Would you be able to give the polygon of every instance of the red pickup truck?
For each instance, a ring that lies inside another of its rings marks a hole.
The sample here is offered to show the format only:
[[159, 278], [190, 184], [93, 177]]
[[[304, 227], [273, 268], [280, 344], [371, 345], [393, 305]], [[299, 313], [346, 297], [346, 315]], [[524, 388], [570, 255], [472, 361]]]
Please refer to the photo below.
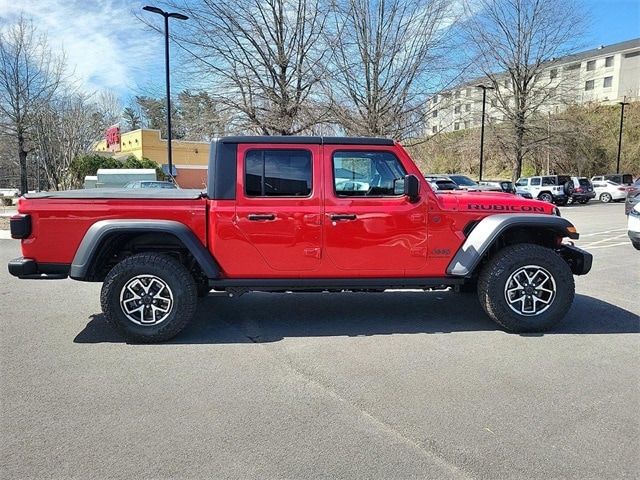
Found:
[[575, 228], [553, 205], [505, 193], [450, 191], [434, 193], [402, 145], [387, 139], [330, 137], [225, 137], [212, 142], [207, 191], [98, 189], [29, 194], [19, 200], [18, 213], [10, 221], [13, 238], [21, 239], [23, 256], [8, 263], [10, 273], [22, 279], [59, 278], [103, 282], [100, 301], [107, 321], [131, 341], [151, 342], [167, 340], [181, 331], [194, 315], [198, 298], [215, 289], [235, 296], [250, 291], [382, 291], [386, 289], [437, 289], [476, 290], [486, 313], [506, 329], [519, 332], [544, 330], [563, 318], [574, 299], [574, 275], [584, 275], [591, 269], [592, 256], [562, 240], [579, 238]]

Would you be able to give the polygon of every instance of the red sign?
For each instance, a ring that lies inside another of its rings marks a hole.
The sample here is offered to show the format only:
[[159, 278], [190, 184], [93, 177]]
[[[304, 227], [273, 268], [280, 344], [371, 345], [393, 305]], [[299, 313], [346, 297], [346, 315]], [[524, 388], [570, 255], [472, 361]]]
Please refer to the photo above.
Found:
[[107, 147], [110, 151], [115, 152], [120, 151], [120, 127], [116, 125], [115, 126], [109, 127], [106, 132], [106, 139]]

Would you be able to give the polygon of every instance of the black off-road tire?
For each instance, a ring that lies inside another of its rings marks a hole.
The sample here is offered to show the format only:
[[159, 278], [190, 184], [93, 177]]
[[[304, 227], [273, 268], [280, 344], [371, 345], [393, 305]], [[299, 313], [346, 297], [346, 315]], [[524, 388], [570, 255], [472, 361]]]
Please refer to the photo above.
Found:
[[[575, 293], [574, 279], [568, 264], [553, 250], [534, 244], [523, 243], [509, 246], [504, 248], [495, 254], [483, 267], [480, 274], [478, 284], [478, 298], [488, 316], [507, 330], [519, 333], [544, 331], [561, 321], [565, 316], [573, 301]], [[539, 266], [546, 270], [553, 278], [556, 287], [555, 296], [546, 310], [534, 316], [529, 316], [518, 313], [511, 309], [505, 295], [505, 287], [510, 276], [520, 268], [529, 265]]]
[[[129, 341], [139, 343], [151, 343], [165, 341], [177, 335], [193, 318], [197, 304], [197, 288], [194, 278], [182, 264], [175, 259], [167, 255], [155, 253], [140, 253], [124, 259], [110, 271], [104, 281], [101, 292], [101, 306], [107, 322], [124, 337]], [[170, 289], [173, 297], [172, 307], [163, 320], [153, 325], [140, 325], [135, 323], [128, 318], [120, 304], [120, 295], [128, 281], [139, 275], [153, 275], [166, 283]]]

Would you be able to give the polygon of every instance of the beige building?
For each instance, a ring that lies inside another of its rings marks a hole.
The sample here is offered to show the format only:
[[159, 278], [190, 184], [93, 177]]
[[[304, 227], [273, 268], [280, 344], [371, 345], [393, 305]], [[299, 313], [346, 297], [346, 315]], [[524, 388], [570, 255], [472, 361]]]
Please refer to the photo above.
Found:
[[[546, 66], [536, 84], [543, 87], [540, 91], [542, 102], [540, 113], [559, 112], [569, 104], [583, 104], [591, 102], [611, 104], [623, 101], [640, 101], [640, 38], [607, 46], [603, 46], [573, 55], [554, 60]], [[449, 132], [477, 127], [481, 124], [482, 108], [482, 90], [476, 86], [488, 80], [480, 78], [434, 96], [428, 102], [426, 125], [426, 135], [433, 135], [440, 132]], [[487, 121], [499, 122], [504, 118], [498, 107], [499, 103], [495, 91], [487, 90], [487, 98], [486, 109]], [[508, 101], [514, 101], [507, 96], [510, 89], [510, 79], [505, 76], [500, 82], [499, 87], [502, 96]]]
[[[98, 142], [94, 147], [94, 151], [107, 153], [118, 158], [125, 158], [130, 155], [134, 155], [138, 159], [147, 158], [154, 161], [161, 166], [166, 166], [168, 162], [167, 140], [162, 138], [159, 130], [147, 129], [139, 129], [123, 133], [120, 133], [119, 127], [115, 126], [108, 129], [106, 133], [106, 138]], [[176, 182], [183, 188], [202, 188], [206, 186], [207, 172], [207, 167], [209, 156], [210, 144], [206, 142], [197, 142], [172, 139], [172, 159], [176, 172]]]

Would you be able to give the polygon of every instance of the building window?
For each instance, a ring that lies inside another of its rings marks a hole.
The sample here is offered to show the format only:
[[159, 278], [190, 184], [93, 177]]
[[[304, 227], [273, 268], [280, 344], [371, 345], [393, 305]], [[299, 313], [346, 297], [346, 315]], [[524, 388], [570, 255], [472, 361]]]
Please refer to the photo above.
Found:
[[606, 57], [605, 62], [605, 67], [612, 67], [614, 63], [614, 57], [612, 56], [608, 57]]
[[460, 98], [460, 93], [462, 93], [458, 90], [459, 91], [456, 91], [454, 96], [456, 97], [454, 98]]
[[595, 70], [595, 66], [596, 62], [595, 60], [590, 60], [592, 61], [588, 61], [586, 65], [586, 70], [589, 71], [593, 71]]
[[460, 123], [459, 122], [455, 122], [454, 125], [454, 130], [457, 131], [458, 131], [460, 127]]
[[438, 130], [437, 126], [433, 126], [432, 129], [432, 133], [435, 134], [436, 134]]
[[577, 64], [575, 64], [570, 65], [564, 68], [568, 71], [575, 70], [579, 69], [581, 65], [580, 63], [575, 63]]
[[510, 79], [506, 79], [505, 81], [504, 79], [504, 86], [505, 88], [509, 88], [510, 86]]
[[604, 78], [603, 86], [604, 88], [608, 88], [612, 86], [612, 76], [610, 76]]
[[593, 90], [594, 88], [594, 80], [589, 80], [585, 82], [585, 91]]
[[433, 98], [433, 104], [436, 104], [438, 101], [438, 95], [435, 95]]
[[635, 57], [640, 55], [640, 50], [637, 51], [625, 54], [625, 58], [630, 58]]
[[438, 110], [433, 110], [432, 115], [433, 118], [436, 118], [438, 115]]
[[454, 113], [460, 113], [461, 111], [461, 107], [460, 105], [456, 105], [454, 108]]
[[465, 106], [465, 110], [466, 112], [470, 112], [471, 110], [471, 104], [466, 104]]
[[312, 186], [312, 160], [311, 153], [307, 150], [275, 150], [249, 150], [245, 157], [245, 189], [246, 195], [251, 197], [278, 196], [297, 197], [310, 195]]
[[550, 79], [554, 79], [557, 78], [558, 74], [558, 72], [557, 68], [555, 68], [550, 70]]

